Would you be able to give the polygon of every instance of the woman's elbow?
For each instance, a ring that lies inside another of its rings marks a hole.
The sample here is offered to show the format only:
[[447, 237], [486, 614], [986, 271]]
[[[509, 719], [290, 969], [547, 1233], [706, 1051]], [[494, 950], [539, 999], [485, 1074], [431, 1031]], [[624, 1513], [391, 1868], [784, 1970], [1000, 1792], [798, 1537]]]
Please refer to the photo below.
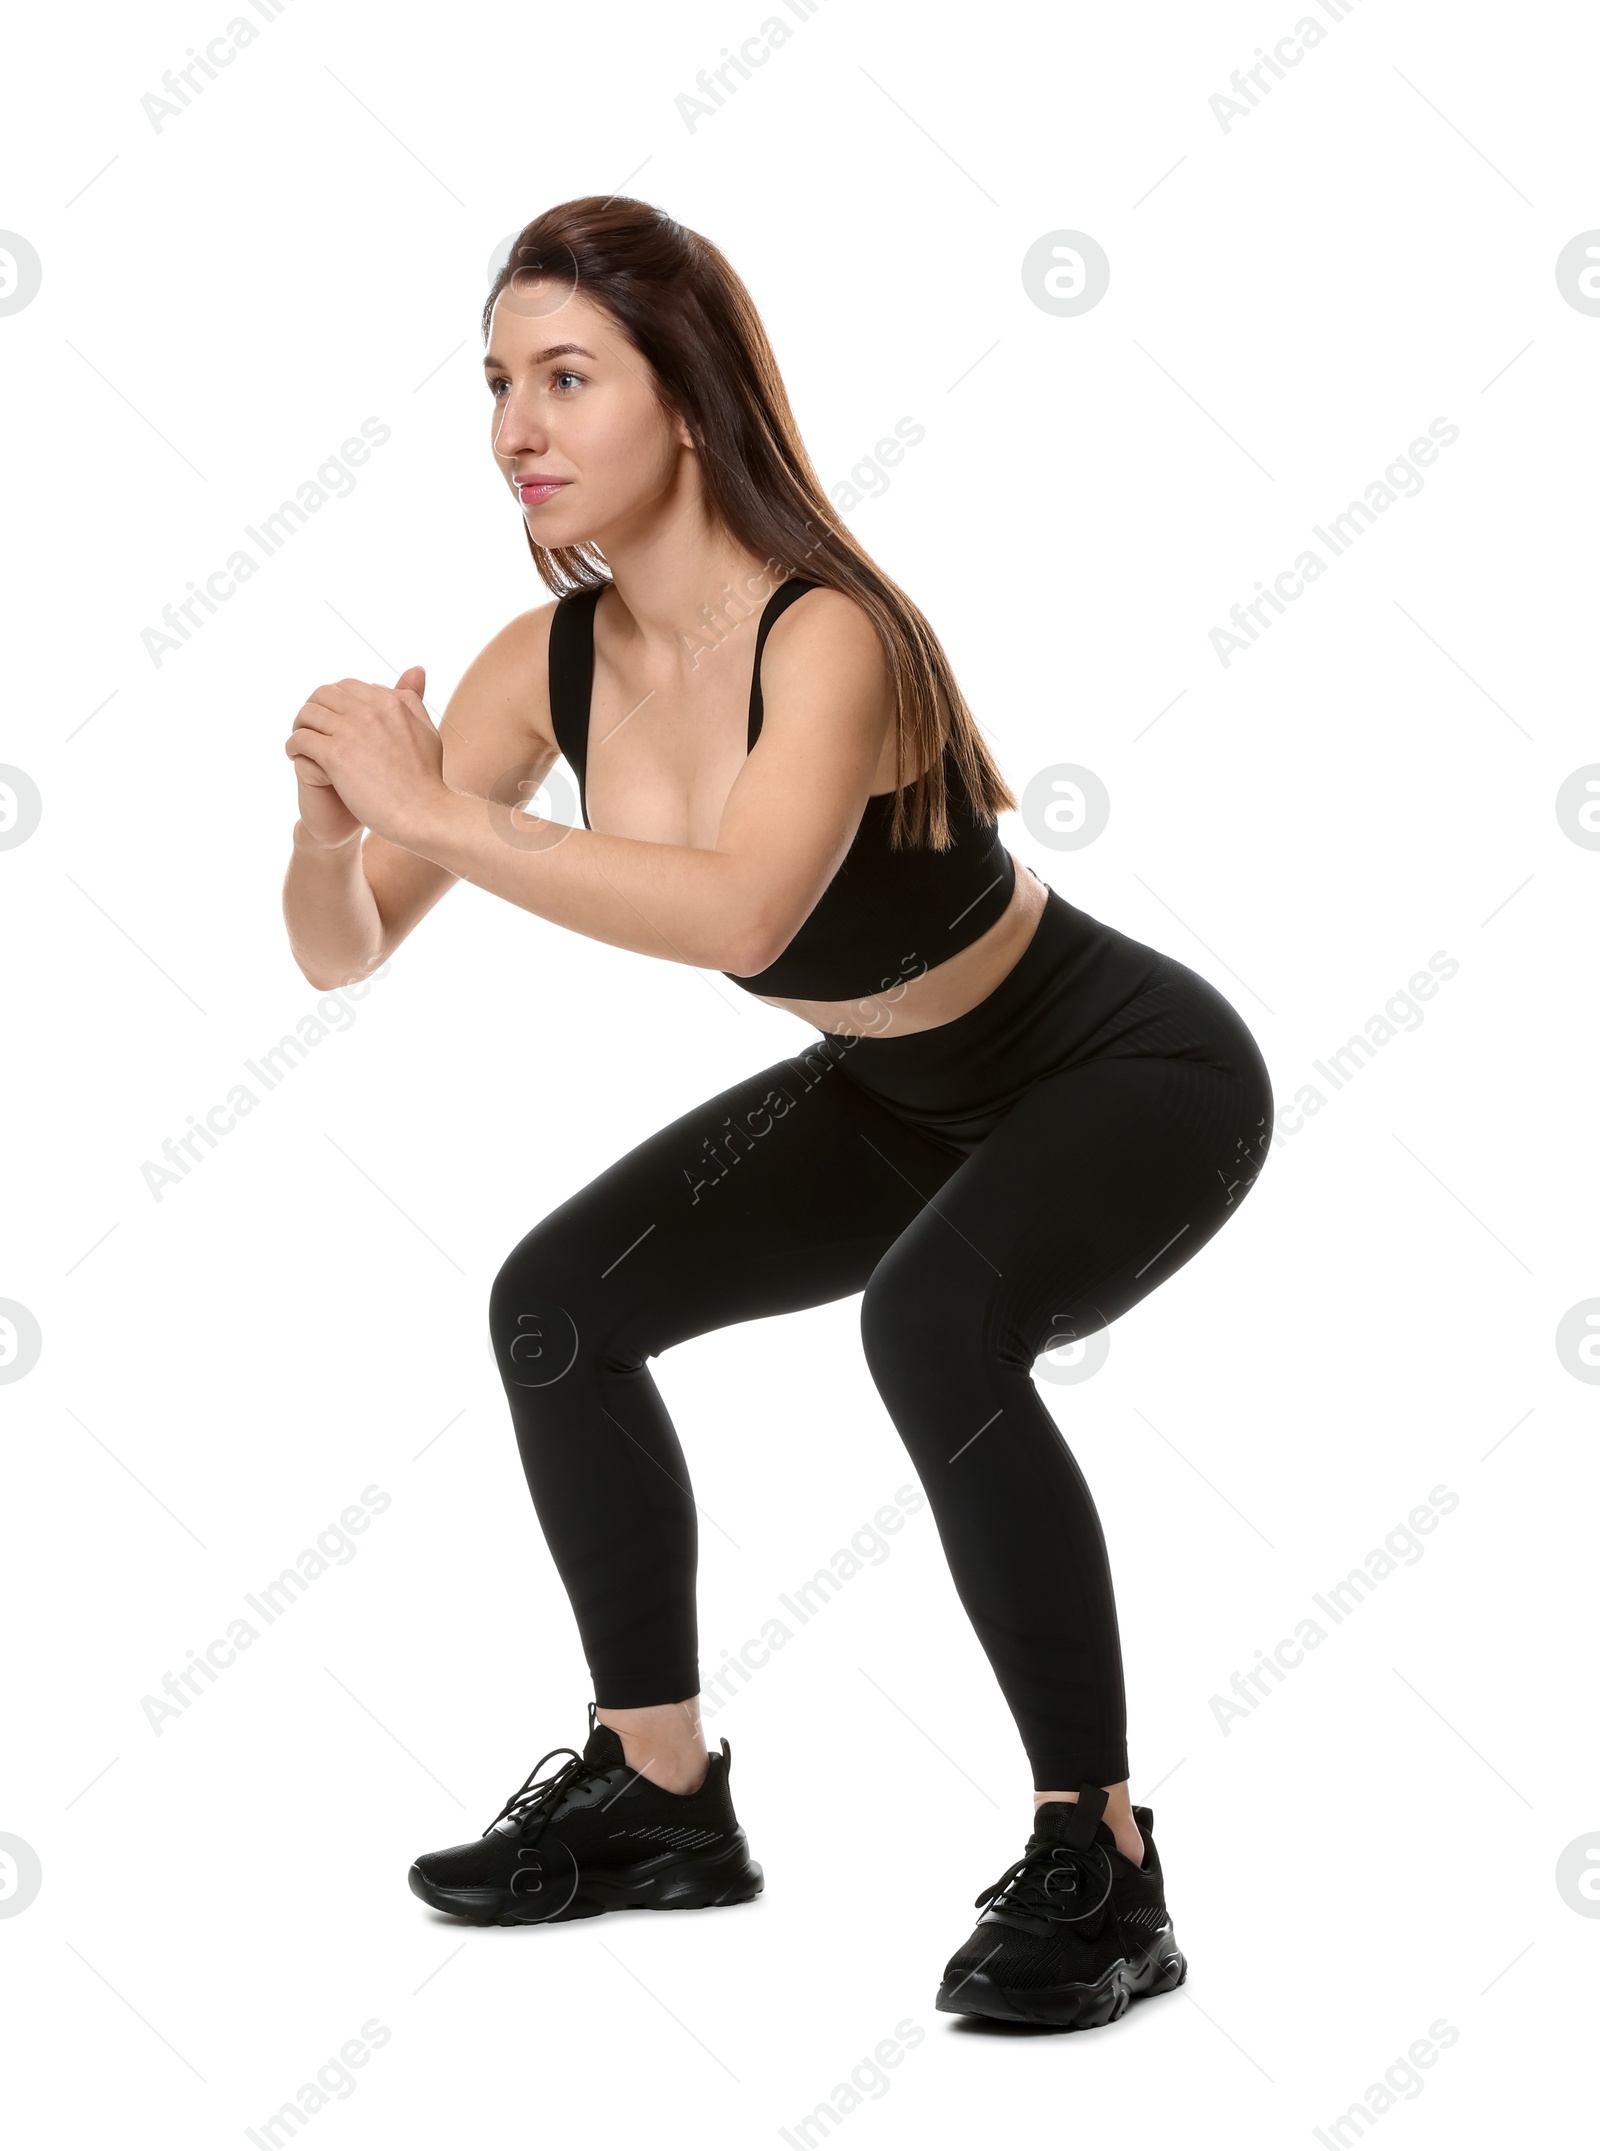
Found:
[[754, 977], [773, 960], [768, 937], [754, 935], [747, 931], [740, 931], [723, 946], [717, 968], [736, 978]]
[[333, 992], [354, 984], [362, 983], [384, 964], [384, 954], [368, 955], [356, 963], [340, 966], [321, 963], [291, 947], [294, 962], [310, 985], [320, 993]]
[[755, 861], [746, 860], [740, 872], [727, 874], [717, 893], [716, 920], [717, 930], [707, 936], [718, 968], [737, 978], [753, 977], [774, 963], [799, 929], [793, 890], [775, 884], [770, 865], [762, 872]]
[[780, 925], [752, 916], [731, 934], [724, 951], [725, 961], [718, 967], [737, 978], [750, 978], [763, 971], [778, 958], [793, 938], [796, 928], [786, 923]]

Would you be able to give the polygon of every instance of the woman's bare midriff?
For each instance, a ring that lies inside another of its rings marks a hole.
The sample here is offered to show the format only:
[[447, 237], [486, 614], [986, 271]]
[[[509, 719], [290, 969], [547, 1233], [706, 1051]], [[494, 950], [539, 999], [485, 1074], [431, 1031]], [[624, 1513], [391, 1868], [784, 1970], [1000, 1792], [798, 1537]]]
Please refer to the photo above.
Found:
[[996, 989], [1025, 952], [1046, 906], [1048, 888], [1021, 861], [1016, 861], [1015, 888], [1005, 911], [979, 938], [943, 962], [885, 992], [851, 1000], [817, 1001], [761, 995], [755, 997], [791, 1012], [822, 1031], [840, 1035], [895, 1036], [935, 1028], [967, 1013]]

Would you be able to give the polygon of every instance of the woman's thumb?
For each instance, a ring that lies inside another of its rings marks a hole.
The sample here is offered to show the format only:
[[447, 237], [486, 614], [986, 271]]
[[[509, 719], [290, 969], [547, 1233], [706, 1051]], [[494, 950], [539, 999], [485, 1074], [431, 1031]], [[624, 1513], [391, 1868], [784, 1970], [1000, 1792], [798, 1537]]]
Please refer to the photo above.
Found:
[[396, 683], [396, 691], [409, 690], [422, 697], [425, 686], [425, 668], [421, 666], [412, 666], [402, 673]]

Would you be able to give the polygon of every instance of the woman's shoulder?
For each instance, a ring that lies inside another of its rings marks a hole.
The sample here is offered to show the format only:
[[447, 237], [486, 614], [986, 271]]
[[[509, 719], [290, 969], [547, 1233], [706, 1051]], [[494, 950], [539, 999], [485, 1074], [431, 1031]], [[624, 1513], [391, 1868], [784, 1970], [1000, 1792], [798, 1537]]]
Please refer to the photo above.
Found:
[[551, 632], [559, 602], [554, 598], [511, 617], [484, 645], [463, 672], [457, 691], [480, 724], [517, 732], [525, 729], [554, 749], [559, 747], [552, 720], [548, 676]]
[[881, 634], [868, 609], [850, 592], [802, 576], [794, 579], [806, 584], [770, 625], [765, 649], [777, 659], [789, 651], [799, 664], [821, 659], [839, 662], [852, 670], [865, 670], [887, 678], [888, 662]]

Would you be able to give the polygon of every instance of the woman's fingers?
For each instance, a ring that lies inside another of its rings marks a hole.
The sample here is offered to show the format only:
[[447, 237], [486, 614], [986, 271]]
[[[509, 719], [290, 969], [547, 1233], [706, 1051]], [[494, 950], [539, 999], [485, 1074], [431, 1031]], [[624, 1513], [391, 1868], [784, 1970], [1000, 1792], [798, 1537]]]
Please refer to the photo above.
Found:
[[318, 762], [302, 751], [296, 749], [291, 745], [287, 750], [295, 764], [296, 774], [300, 781], [319, 786], [331, 787], [332, 781]]

